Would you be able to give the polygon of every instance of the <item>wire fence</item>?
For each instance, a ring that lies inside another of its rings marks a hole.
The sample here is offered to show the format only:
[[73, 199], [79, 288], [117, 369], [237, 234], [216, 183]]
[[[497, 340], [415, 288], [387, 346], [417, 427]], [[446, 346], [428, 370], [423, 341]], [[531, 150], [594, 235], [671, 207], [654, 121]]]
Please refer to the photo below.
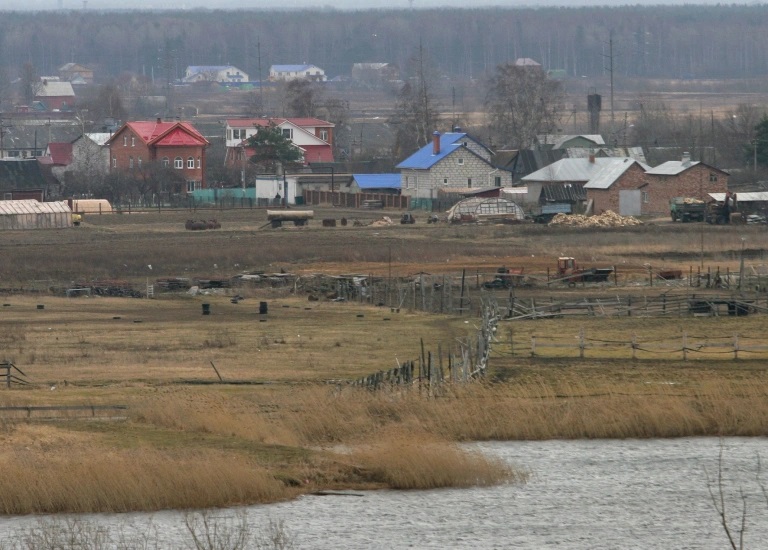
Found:
[[496, 350], [514, 356], [528, 356], [532, 358], [574, 358], [585, 359], [626, 358], [634, 360], [651, 359], [692, 360], [716, 360], [763, 359], [768, 358], [768, 339], [763, 336], [755, 336], [736, 333], [729, 335], [699, 335], [682, 332], [679, 336], [658, 338], [645, 338], [634, 334], [622, 339], [609, 339], [589, 336], [582, 328], [578, 334], [572, 335], [552, 336], [532, 335], [514, 340], [511, 328], [509, 334], [507, 351], [501, 351], [502, 346], [497, 342]]

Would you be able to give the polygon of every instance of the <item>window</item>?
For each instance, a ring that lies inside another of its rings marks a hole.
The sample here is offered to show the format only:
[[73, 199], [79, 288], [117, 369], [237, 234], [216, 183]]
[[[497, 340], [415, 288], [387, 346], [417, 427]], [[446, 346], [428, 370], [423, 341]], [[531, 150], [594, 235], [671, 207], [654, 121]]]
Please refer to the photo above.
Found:
[[464, 159], [462, 158], [458, 158], [457, 161], [459, 165], [463, 165], [464, 163]]
[[713, 182], [712, 183], [719, 181], [718, 180], [717, 174], [713, 173], [710, 173], [709, 176], [709, 182]]
[[200, 169], [201, 167], [201, 158], [199, 155], [197, 158], [197, 168]]
[[198, 182], [190, 180], [186, 181], [187, 187], [187, 192], [192, 192], [196, 190], [198, 185]]
[[135, 137], [133, 136], [131, 136], [131, 147], [135, 147]]
[[472, 180], [473, 179], [469, 178], [467, 180], [467, 187], [470, 188], [472, 187]]
[[292, 139], [292, 129], [290, 128], [284, 128], [283, 130], [282, 128], [282, 136], [288, 139]]
[[410, 188], [410, 178], [409, 176], [405, 176], [405, 186], [406, 188]]
[[117, 168], [117, 158], [113, 156], [112, 161], [112, 166], [113, 168]]
[[320, 130], [320, 139], [327, 142], [328, 140], [329, 135], [328, 130]]
[[134, 160], [133, 156], [130, 156], [129, 159], [129, 169], [133, 169], [134, 167]]
[[168, 157], [164, 157], [161, 159], [161, 163], [162, 167], [169, 167], [169, 159]]
[[242, 140], [246, 139], [246, 130], [244, 129], [234, 129], [232, 130], [231, 131], [231, 135], [232, 139], [238, 140]]
[[495, 188], [496, 187], [501, 187], [501, 177], [499, 176], [495, 176], [494, 181]]
[[195, 161], [194, 157], [190, 156], [187, 160], [187, 168], [190, 169], [194, 169], [195, 167]]
[[174, 168], [177, 169], [182, 169], [183, 167], [183, 158], [181, 157], [176, 157], [174, 160]]
[[648, 204], [649, 202], [649, 193], [645, 191], [644, 191], [641, 193], [642, 197], [642, 201], [643, 203]]
[[448, 178], [444, 178], [443, 181], [444, 184], [448, 184]]
[[142, 158], [140, 157], [138, 157], [138, 168], [141, 168], [142, 166]]
[[123, 145], [126, 146], [127, 146], [128, 142], [128, 137], [126, 134], [123, 138]]

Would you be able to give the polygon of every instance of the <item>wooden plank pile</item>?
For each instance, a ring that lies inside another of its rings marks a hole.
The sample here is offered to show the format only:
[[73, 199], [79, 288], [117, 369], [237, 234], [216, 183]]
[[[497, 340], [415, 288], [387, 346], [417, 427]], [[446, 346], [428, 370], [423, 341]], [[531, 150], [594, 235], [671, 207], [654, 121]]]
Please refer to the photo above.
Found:
[[610, 210], [598, 215], [592, 216], [588, 216], [577, 214], [570, 214], [559, 213], [550, 221], [549, 225], [564, 225], [582, 227], [620, 227], [640, 225], [643, 223], [633, 216], [622, 216]]

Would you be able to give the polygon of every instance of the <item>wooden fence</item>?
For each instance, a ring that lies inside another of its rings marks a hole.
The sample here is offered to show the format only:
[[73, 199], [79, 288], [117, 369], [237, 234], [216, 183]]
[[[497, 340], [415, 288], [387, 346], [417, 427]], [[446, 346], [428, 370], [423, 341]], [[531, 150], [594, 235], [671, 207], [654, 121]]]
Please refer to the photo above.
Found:
[[18, 385], [28, 385], [29, 383], [25, 380], [26, 374], [9, 361], [2, 361], [0, 364], [0, 378], [4, 378], [6, 388], [10, 389], [13, 384]]
[[[22, 416], [27, 419], [76, 418], [104, 418], [100, 416], [103, 412], [116, 411], [124, 411], [129, 408], [125, 405], [69, 405], [65, 406], [6, 406], [0, 407], [0, 414], [5, 418], [18, 418], [14, 413], [26, 413]], [[43, 416], [32, 415], [36, 413], [47, 413]], [[60, 414], [50, 414], [53, 413], [67, 413], [67, 416]], [[70, 413], [74, 413], [73, 417]]]
[[421, 343], [421, 354], [418, 359], [407, 361], [394, 369], [380, 371], [354, 381], [351, 385], [376, 390], [397, 387], [417, 387], [420, 393], [425, 391], [429, 396], [433, 395], [446, 383], [465, 383], [485, 376], [495, 331], [499, 318], [496, 310], [492, 303], [485, 303], [481, 310], [480, 326], [474, 335], [458, 340], [458, 346], [444, 358], [441, 345], [436, 354], [425, 350], [423, 339]]
[[765, 337], [737, 334], [718, 336], [689, 334], [685, 331], [678, 337], [646, 339], [634, 334], [624, 339], [607, 339], [596, 336], [588, 336], [582, 329], [578, 334], [555, 337], [532, 335], [527, 345], [519, 341], [515, 343], [510, 330], [508, 342], [512, 356], [529, 356], [533, 358], [577, 358], [581, 359], [624, 358], [635, 360], [644, 359], [658, 360], [661, 358], [687, 360], [761, 359], [768, 358], [768, 342]]
[[355, 193], [337, 192], [314, 190], [304, 190], [303, 195], [305, 205], [319, 205], [324, 204], [348, 208], [362, 208], [369, 205], [373, 202], [379, 201], [382, 208], [408, 209], [410, 206], [410, 196], [384, 193]]

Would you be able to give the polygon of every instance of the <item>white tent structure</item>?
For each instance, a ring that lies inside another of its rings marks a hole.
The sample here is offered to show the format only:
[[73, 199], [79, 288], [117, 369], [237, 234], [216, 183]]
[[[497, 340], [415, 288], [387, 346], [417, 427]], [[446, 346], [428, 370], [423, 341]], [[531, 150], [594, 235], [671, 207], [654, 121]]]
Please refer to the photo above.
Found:
[[483, 221], [512, 222], [524, 220], [525, 214], [522, 208], [514, 202], [500, 197], [485, 198], [481, 197], [470, 197], [459, 202], [452, 207], [447, 213], [448, 221]]
[[1, 200], [0, 205], [0, 230], [16, 230], [62, 228], [72, 227], [72, 212], [66, 202], [39, 202], [35, 200]]

